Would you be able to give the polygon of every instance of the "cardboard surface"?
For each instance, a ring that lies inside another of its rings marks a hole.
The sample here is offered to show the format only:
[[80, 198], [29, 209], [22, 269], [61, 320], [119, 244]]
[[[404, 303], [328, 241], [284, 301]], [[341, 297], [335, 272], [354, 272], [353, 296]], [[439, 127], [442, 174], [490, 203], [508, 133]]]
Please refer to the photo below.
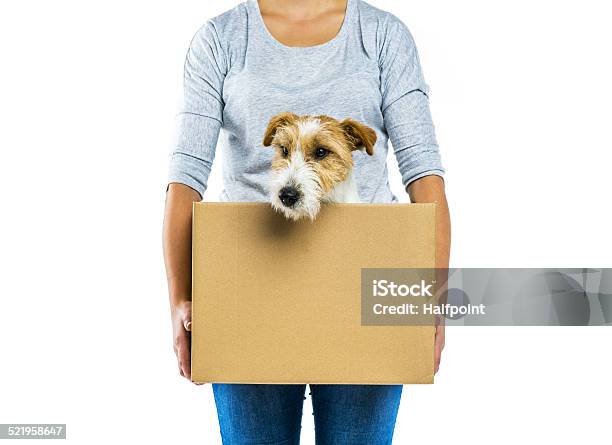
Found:
[[193, 248], [192, 376], [193, 382], [258, 383], [311, 383], [374, 384], [433, 383], [434, 326], [361, 326], [360, 280], [361, 268], [435, 267], [435, 204], [340, 204], [324, 206], [316, 221], [288, 221], [264, 203], [194, 203]]

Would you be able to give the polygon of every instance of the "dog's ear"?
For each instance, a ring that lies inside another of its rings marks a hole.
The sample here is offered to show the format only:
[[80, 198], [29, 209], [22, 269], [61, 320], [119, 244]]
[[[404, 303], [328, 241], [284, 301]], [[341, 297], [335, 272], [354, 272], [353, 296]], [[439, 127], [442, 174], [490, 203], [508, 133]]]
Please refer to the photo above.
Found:
[[291, 112], [282, 112], [272, 117], [269, 122], [264, 134], [263, 143], [264, 146], [270, 146], [276, 132], [278, 128], [292, 123], [296, 121], [298, 117], [297, 115]]
[[364, 149], [368, 155], [373, 155], [373, 149], [377, 139], [376, 132], [371, 128], [352, 119], [348, 118], [340, 122], [340, 124], [348, 140], [352, 145], [354, 150]]

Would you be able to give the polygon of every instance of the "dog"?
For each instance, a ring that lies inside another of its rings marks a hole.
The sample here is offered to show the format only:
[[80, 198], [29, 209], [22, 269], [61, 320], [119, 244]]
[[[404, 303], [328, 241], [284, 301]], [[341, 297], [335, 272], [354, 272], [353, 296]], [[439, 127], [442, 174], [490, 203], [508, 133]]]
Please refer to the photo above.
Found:
[[266, 129], [263, 140], [264, 147], [274, 147], [276, 151], [271, 165], [270, 198], [272, 207], [289, 219], [296, 220], [307, 217], [314, 221], [323, 202], [340, 203], [359, 203], [360, 199], [353, 173], [353, 150], [364, 150], [369, 156], [373, 155], [377, 136], [375, 131], [366, 125], [349, 118], [340, 121], [332, 117], [324, 115], [298, 115], [291, 112], [284, 112], [271, 117]]

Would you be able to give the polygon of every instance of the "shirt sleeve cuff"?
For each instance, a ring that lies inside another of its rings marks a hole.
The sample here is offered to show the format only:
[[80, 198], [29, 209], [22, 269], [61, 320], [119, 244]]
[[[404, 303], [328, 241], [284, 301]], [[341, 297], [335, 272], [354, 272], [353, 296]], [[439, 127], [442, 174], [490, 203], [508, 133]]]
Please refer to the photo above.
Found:
[[207, 188], [207, 182], [211, 167], [210, 163], [206, 161], [184, 153], [176, 152], [171, 155], [168, 177], [168, 185], [172, 183], [180, 183], [188, 186], [198, 192], [202, 198]]
[[436, 168], [428, 168], [424, 170], [422, 168], [415, 170], [405, 172], [402, 176], [402, 181], [405, 189], [409, 184], [413, 182], [426, 176], [437, 176], [444, 177], [445, 171], [443, 168], [438, 167]]

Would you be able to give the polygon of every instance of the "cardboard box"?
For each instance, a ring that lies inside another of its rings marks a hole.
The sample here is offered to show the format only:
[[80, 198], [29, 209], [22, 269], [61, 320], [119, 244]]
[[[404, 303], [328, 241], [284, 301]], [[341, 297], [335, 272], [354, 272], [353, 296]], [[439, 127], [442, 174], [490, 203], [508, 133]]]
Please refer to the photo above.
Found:
[[302, 384], [393, 384], [433, 382], [434, 326], [361, 326], [360, 268], [431, 268], [435, 267], [435, 204], [340, 204], [324, 206], [316, 221], [288, 221], [265, 203], [194, 203], [193, 219], [192, 381], [197, 382]]

